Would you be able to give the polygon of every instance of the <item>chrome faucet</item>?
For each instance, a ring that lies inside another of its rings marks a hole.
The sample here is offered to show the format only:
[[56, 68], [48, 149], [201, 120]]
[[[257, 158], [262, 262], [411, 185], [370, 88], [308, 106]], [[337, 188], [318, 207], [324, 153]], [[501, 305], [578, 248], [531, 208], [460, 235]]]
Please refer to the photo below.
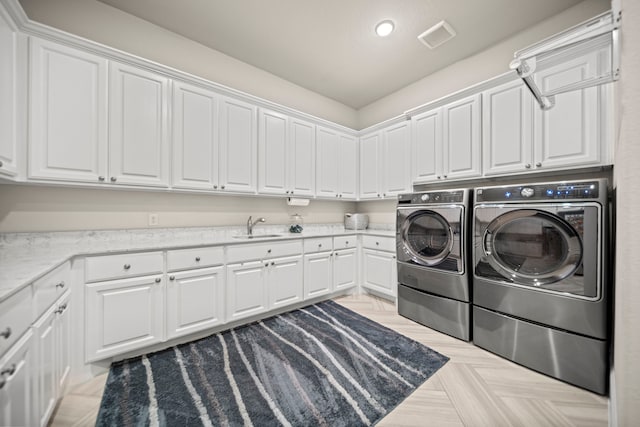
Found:
[[266, 219], [264, 218], [258, 218], [256, 221], [252, 222], [252, 216], [249, 216], [247, 223], [247, 234], [248, 236], [252, 236], [253, 227], [258, 223], [262, 222], [266, 222]]

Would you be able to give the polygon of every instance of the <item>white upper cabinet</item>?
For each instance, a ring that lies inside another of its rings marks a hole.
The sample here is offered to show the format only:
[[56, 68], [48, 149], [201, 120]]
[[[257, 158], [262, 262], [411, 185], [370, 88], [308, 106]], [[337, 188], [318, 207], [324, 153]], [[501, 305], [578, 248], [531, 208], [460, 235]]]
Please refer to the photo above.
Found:
[[111, 62], [110, 67], [109, 101], [109, 180], [113, 183], [167, 187], [169, 182], [168, 106], [169, 92], [169, 78], [128, 65]]
[[209, 190], [218, 189], [219, 181], [218, 116], [218, 104], [217, 95], [210, 91], [186, 83], [175, 81], [173, 85], [173, 134], [172, 183], [173, 187]]
[[287, 171], [288, 169], [288, 188], [291, 195], [304, 196], [315, 196], [315, 182], [316, 162], [315, 158], [316, 142], [315, 124], [293, 118], [289, 119], [290, 126]]
[[533, 134], [532, 130], [533, 118], [533, 104], [531, 95], [522, 81], [518, 79], [517, 81], [510, 82], [488, 90], [483, 93], [483, 140], [484, 144], [483, 157], [483, 170], [485, 175], [503, 174], [531, 170], [533, 166]]
[[381, 136], [380, 131], [364, 136], [360, 138], [360, 186], [359, 199], [375, 199], [380, 197], [381, 180], [379, 167], [380, 163], [380, 144]]
[[[30, 52], [29, 150], [28, 176], [32, 178], [92, 182], [104, 181], [107, 172], [107, 61], [103, 58], [57, 44], [31, 37]], [[141, 156], [146, 158], [149, 154], [145, 153]]]
[[258, 146], [259, 168], [259, 185], [258, 190], [260, 193], [283, 194], [289, 194], [287, 178], [288, 173], [287, 166], [289, 162], [288, 155], [289, 155], [288, 144], [289, 136], [288, 119], [285, 115], [272, 111], [260, 109], [259, 114], [259, 128], [258, 132], [259, 138]]
[[220, 184], [219, 189], [229, 191], [255, 193], [257, 185], [257, 107], [247, 103], [224, 97], [220, 103]]
[[481, 175], [481, 95], [478, 94], [443, 106], [443, 160], [442, 179], [465, 178], [476, 177]]
[[359, 196], [360, 200], [377, 198], [394, 197], [400, 193], [410, 191], [410, 146], [410, 121], [389, 126], [381, 131], [360, 138], [360, 192]]
[[17, 34], [9, 18], [5, 16], [3, 10], [0, 6], [0, 95], [0, 139], [0, 175], [14, 176], [18, 174], [17, 157], [17, 82]]
[[354, 200], [357, 198], [358, 178], [358, 139], [349, 135], [339, 134], [339, 159], [338, 157], [339, 170], [338, 198]]
[[315, 192], [315, 126], [310, 123], [290, 117], [280, 113], [264, 109], [259, 109], [259, 137], [258, 148], [259, 168], [258, 191], [264, 194], [274, 194], [300, 196], [313, 196]]
[[451, 103], [437, 109], [423, 113], [412, 117], [413, 127], [413, 180], [419, 182], [427, 182], [476, 177], [481, 175], [481, 136], [480, 93]]
[[[551, 109], [544, 111], [536, 107], [534, 117], [534, 141], [535, 167], [541, 170], [598, 164], [602, 162], [601, 143], [605, 125], [603, 121], [606, 91], [608, 87], [590, 87], [561, 94], [555, 96], [555, 104]], [[546, 92], [573, 82], [596, 76], [601, 61], [605, 60], [599, 50], [576, 58], [564, 61], [560, 64], [535, 74], [536, 83]]]

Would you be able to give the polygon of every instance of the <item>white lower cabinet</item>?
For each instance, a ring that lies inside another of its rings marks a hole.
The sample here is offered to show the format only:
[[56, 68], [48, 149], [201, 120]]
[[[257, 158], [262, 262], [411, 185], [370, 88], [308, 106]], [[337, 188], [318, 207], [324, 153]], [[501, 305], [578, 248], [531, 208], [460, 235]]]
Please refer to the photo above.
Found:
[[355, 247], [351, 249], [336, 250], [333, 255], [333, 289], [334, 291], [351, 288], [357, 286], [357, 251]]
[[267, 282], [265, 276], [266, 272], [266, 268], [262, 261], [253, 261], [249, 262], [227, 265], [227, 320], [232, 321], [246, 317], [266, 311], [269, 303], [267, 288]]
[[132, 278], [85, 284], [86, 312], [86, 334], [85, 338], [86, 352], [86, 361], [94, 361], [151, 345], [162, 341], [164, 329], [164, 287], [161, 274]]
[[171, 273], [169, 275], [169, 280], [167, 286], [167, 338], [174, 338], [216, 326], [224, 322], [224, 266], [220, 265], [215, 267]]
[[395, 239], [392, 237], [370, 236], [363, 236], [362, 243], [363, 248], [362, 255], [362, 286], [367, 289], [373, 290], [386, 295], [394, 297], [397, 295], [397, 270], [395, 248]]
[[33, 415], [33, 384], [32, 377], [35, 373], [33, 354], [33, 333], [29, 329], [17, 343], [10, 348], [0, 359], [0, 426], [30, 426], [37, 422]]
[[35, 424], [42, 426], [46, 426], [55, 408], [57, 402], [61, 395], [70, 370], [70, 353], [71, 349], [70, 336], [70, 292], [67, 292], [43, 314], [34, 325], [35, 334], [37, 378], [35, 387], [36, 395], [34, 400], [37, 412]]
[[312, 298], [323, 295], [328, 294], [332, 291], [332, 251], [321, 252], [304, 255], [304, 289], [305, 299]]
[[288, 257], [275, 259], [270, 261], [267, 274], [268, 289], [269, 295], [269, 309], [277, 308], [299, 302], [303, 300], [303, 259], [302, 255], [297, 255]]

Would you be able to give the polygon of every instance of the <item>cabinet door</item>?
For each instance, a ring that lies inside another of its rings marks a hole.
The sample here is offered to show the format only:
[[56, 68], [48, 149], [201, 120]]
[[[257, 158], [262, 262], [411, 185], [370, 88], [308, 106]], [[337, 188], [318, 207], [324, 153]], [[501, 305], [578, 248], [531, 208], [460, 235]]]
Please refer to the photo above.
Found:
[[304, 255], [304, 281], [305, 299], [328, 294], [332, 291], [332, 284], [333, 280], [332, 273], [331, 252], [319, 252], [321, 253], [309, 254]]
[[93, 283], [85, 285], [86, 313], [85, 343], [86, 347], [86, 362], [95, 361], [160, 342], [163, 340], [164, 317], [164, 287], [161, 276], [146, 276], [135, 278]]
[[381, 185], [381, 171], [379, 168], [380, 161], [379, 157], [380, 149], [380, 133], [376, 133], [364, 136], [360, 138], [360, 187], [359, 195], [360, 199], [373, 199], [381, 197], [380, 189]]
[[71, 351], [72, 347], [71, 334], [71, 309], [70, 292], [65, 297], [61, 298], [56, 305], [56, 313], [57, 317], [56, 322], [56, 338], [57, 352], [56, 374], [57, 382], [57, 397], [59, 398], [62, 394], [70, 373], [71, 365]]
[[256, 261], [229, 265], [226, 267], [227, 276], [227, 284], [226, 288], [227, 300], [227, 321], [233, 321], [266, 311], [269, 303], [266, 276], [266, 267], [262, 261]]
[[383, 177], [382, 197], [394, 197], [401, 193], [407, 192], [411, 190], [410, 161], [410, 122], [405, 122], [391, 126], [383, 131], [381, 159], [381, 173]]
[[259, 165], [258, 192], [266, 194], [279, 194], [283, 195], [288, 192], [287, 183], [287, 165], [289, 161], [287, 145], [288, 141], [288, 135], [287, 116], [272, 111], [260, 109], [259, 114], [258, 151]]
[[173, 99], [173, 141], [172, 182], [174, 187], [211, 190], [218, 188], [218, 114], [217, 97], [213, 92], [180, 82], [174, 82]]
[[269, 309], [289, 305], [303, 300], [303, 260], [302, 255], [296, 256], [274, 259], [269, 262], [268, 282], [270, 301]]
[[35, 409], [34, 400], [32, 376], [35, 371], [32, 350], [32, 333], [30, 329], [23, 336], [0, 360], [0, 426], [30, 426], [39, 421], [32, 414]]
[[[535, 108], [535, 123], [534, 127], [535, 143], [535, 167], [542, 170], [572, 166], [597, 164], [601, 162], [600, 143], [600, 135], [601, 127], [600, 114], [601, 96], [605, 88], [592, 87], [555, 95], [555, 105], [550, 109], [545, 111]], [[544, 92], [595, 76], [598, 65], [598, 53], [594, 52], [565, 62], [561, 64], [536, 73], [536, 81]]]
[[57, 373], [57, 365], [56, 326], [57, 316], [56, 314], [57, 306], [54, 305], [38, 320], [34, 326], [36, 337], [36, 356], [38, 371], [36, 384], [37, 400], [37, 425], [42, 426], [46, 426], [48, 420], [52, 414], [56, 404], [58, 386]]
[[391, 253], [365, 249], [363, 251], [363, 286], [370, 289], [392, 296], [396, 296], [397, 290], [397, 269], [395, 256]]
[[435, 110], [423, 113], [412, 118], [412, 181], [421, 182], [435, 181], [442, 177], [442, 109]]
[[220, 105], [220, 189], [229, 191], [254, 193], [256, 189], [257, 153], [257, 108], [252, 105], [228, 98], [223, 98]]
[[444, 106], [443, 111], [443, 179], [475, 177], [481, 175], [481, 128], [480, 103], [481, 95], [478, 94]]
[[339, 179], [339, 165], [338, 158], [340, 151], [340, 142], [338, 133], [329, 129], [317, 127], [317, 153], [316, 158], [317, 164], [316, 195], [319, 197], [329, 197], [336, 198], [338, 195]]
[[223, 322], [224, 286], [224, 266], [187, 271], [170, 274], [167, 286], [167, 330], [168, 338], [173, 338], [213, 327]]
[[169, 156], [168, 143], [168, 99], [169, 79], [160, 75], [127, 65], [111, 62], [110, 69], [109, 104], [109, 160], [110, 182], [115, 183], [168, 187]]
[[17, 166], [17, 54], [17, 33], [9, 18], [0, 7], [0, 95], [0, 141], [0, 174], [11, 176], [17, 175], [18, 171]]
[[102, 58], [64, 46], [31, 37], [30, 56], [29, 130], [29, 155], [28, 174], [29, 178], [95, 182], [103, 181], [107, 173], [107, 61]]
[[340, 135], [339, 140], [339, 157], [338, 161], [339, 165], [339, 198], [354, 200], [357, 198], [358, 164], [358, 139], [348, 135]]
[[316, 149], [315, 132], [315, 125], [307, 122], [292, 118], [290, 121], [290, 137], [288, 150], [289, 154], [287, 167], [289, 172], [288, 177], [288, 187], [291, 195], [302, 196], [315, 196], [316, 159], [315, 154]]
[[344, 289], [354, 287], [357, 285], [357, 263], [356, 248], [348, 249], [336, 251], [334, 252], [333, 261], [333, 272], [334, 290]]
[[482, 112], [483, 118], [483, 170], [485, 175], [507, 174], [513, 172], [523, 172], [532, 169], [533, 148], [532, 144], [533, 136], [533, 102], [529, 91], [521, 80], [516, 80], [486, 91], [482, 94], [483, 102]]

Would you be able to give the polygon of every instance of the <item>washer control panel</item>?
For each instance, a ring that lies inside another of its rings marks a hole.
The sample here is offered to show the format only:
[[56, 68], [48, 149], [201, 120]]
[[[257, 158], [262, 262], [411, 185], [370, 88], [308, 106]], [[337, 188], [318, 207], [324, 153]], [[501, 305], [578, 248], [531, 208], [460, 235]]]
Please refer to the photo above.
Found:
[[511, 186], [499, 187], [478, 188], [475, 192], [476, 202], [497, 201], [528, 201], [555, 200], [598, 199], [600, 190], [600, 182], [596, 181], [587, 181], [589, 182], [559, 183], [551, 183]]
[[398, 196], [398, 204], [410, 204], [414, 205], [419, 204], [423, 205], [426, 204], [456, 204], [465, 203], [468, 199], [468, 190], [451, 190], [449, 191], [438, 191], [418, 193], [402, 194]]

